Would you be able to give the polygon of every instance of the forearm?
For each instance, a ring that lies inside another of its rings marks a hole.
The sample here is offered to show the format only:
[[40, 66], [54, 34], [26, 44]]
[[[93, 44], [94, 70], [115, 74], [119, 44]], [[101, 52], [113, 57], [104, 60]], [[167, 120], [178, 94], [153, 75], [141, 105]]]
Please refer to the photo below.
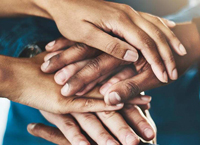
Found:
[[51, 19], [50, 15], [48, 13], [45, 8], [45, 3], [48, 3], [52, 0], [44, 0], [46, 1], [40, 0], [42, 1], [38, 0], [1, 0], [0, 7], [0, 17], [12, 17], [29, 16], [35, 16], [42, 17], [46, 18]]

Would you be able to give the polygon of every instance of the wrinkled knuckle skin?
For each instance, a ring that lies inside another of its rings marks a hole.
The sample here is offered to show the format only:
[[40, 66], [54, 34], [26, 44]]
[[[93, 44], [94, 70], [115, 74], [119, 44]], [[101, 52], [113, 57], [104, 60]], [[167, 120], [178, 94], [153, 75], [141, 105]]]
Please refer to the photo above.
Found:
[[155, 44], [154, 40], [147, 36], [148, 35], [142, 34], [144, 35], [139, 35], [142, 37], [142, 41], [141, 41], [143, 46], [145, 47], [141, 48], [142, 51], [146, 49], [151, 49], [149, 50], [157, 48], [156, 44]]
[[91, 70], [96, 72], [100, 72], [101, 70], [100, 66], [102, 61], [98, 56], [97, 58], [93, 59], [87, 64], [87, 68]]
[[50, 130], [52, 131], [49, 131], [48, 136], [47, 134], [48, 138], [54, 138], [58, 136], [57, 132], [53, 131], [55, 130]]
[[116, 113], [115, 111], [103, 111], [105, 112], [101, 112], [100, 114], [104, 119], [108, 119], [113, 117]]
[[83, 52], [87, 51], [89, 49], [88, 46], [82, 43], [77, 43], [76, 42], [75, 47], [78, 51]]
[[87, 109], [94, 107], [95, 106], [95, 102], [94, 99], [86, 99], [85, 104], [84, 102], [84, 107], [89, 108]]
[[156, 39], [162, 42], [166, 42], [164, 41], [166, 40], [164, 35], [160, 30], [156, 28], [154, 32], [154, 35]]
[[96, 116], [90, 113], [86, 113], [82, 115], [82, 119], [83, 117], [84, 122], [89, 123], [91, 123], [97, 119]]
[[120, 52], [121, 52], [120, 49], [120, 44], [117, 40], [115, 41], [109, 42], [106, 47], [105, 50], [108, 54], [115, 56], [119, 56]]
[[166, 59], [163, 60], [165, 64], [170, 64], [168, 63], [175, 64], [174, 62], [175, 62], [173, 55], [169, 55]]
[[78, 125], [76, 123], [70, 120], [65, 120], [64, 125], [65, 123], [65, 125], [68, 129], [76, 127]]
[[127, 97], [133, 97], [137, 95], [141, 92], [141, 88], [134, 82], [132, 81], [126, 81], [124, 84], [125, 87], [127, 92]]

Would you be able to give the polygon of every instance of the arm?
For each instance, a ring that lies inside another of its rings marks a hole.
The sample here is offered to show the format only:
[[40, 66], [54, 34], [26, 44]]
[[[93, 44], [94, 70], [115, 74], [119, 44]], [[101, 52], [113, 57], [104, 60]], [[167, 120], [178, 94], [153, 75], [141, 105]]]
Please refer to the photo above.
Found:
[[[167, 26], [175, 26], [175, 23], [153, 16], [135, 11], [128, 5], [98, 0], [56, 0], [32, 0], [28, 1], [24, 0], [3, 0], [1, 4], [0, 3], [1, 8], [0, 12], [2, 17], [5, 16], [38, 16], [48, 18], [54, 20], [59, 30], [63, 36], [73, 41], [83, 43], [103, 51], [119, 59], [131, 62], [137, 61], [139, 56], [137, 51], [140, 51], [151, 65], [153, 71], [161, 82], [168, 82], [168, 77], [174, 80], [178, 77], [173, 77], [172, 72], [177, 69], [175, 63], [169, 59], [173, 57], [170, 47], [175, 50], [176, 54], [182, 55], [186, 54], [185, 48]], [[165, 21], [167, 25], [163, 25]], [[120, 39], [126, 40], [124, 42]], [[167, 61], [169, 63], [163, 63]], [[109, 34], [111, 33], [115, 36]]]
[[[37, 16], [51, 19], [50, 15], [43, 9], [37, 5], [36, 6], [36, 1], [38, 0], [1, 0], [0, 7], [0, 17], [11, 17], [28, 16]], [[47, 2], [46, 0], [45, 2]]]
[[123, 107], [123, 105], [119, 106], [109, 106], [104, 103], [103, 100], [99, 100], [82, 98], [78, 98], [75, 96], [68, 97], [64, 97], [59, 93], [61, 88], [59, 85], [55, 84], [53, 78], [53, 74], [49, 75], [44, 74], [40, 70], [40, 66], [43, 61], [44, 54], [42, 54], [30, 59], [25, 59], [8, 57], [0, 55], [0, 93], [1, 97], [5, 97], [12, 101], [16, 102], [36, 108], [54, 113], [62, 114], [74, 112], [94, 112], [106, 110], [117, 110]]

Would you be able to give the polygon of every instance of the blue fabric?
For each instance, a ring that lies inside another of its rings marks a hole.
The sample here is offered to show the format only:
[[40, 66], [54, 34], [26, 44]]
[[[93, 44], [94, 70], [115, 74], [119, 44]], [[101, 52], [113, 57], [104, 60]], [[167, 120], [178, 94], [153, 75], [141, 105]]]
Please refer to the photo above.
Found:
[[[183, 76], [177, 81], [167, 86], [148, 91], [147, 93], [153, 96], [152, 106], [151, 111], [152, 116], [156, 123], [158, 128], [158, 143], [161, 145], [195, 145], [200, 144], [200, 117], [199, 112], [200, 108], [199, 91], [199, 76], [198, 71], [196, 66], [194, 66]], [[50, 41], [60, 36], [60, 35], [55, 25], [52, 21], [36, 18], [25, 18], [21, 19], [0, 19], [0, 54], [17, 57], [26, 45], [32, 43], [40, 41]], [[34, 122], [39, 122], [49, 124], [40, 114], [39, 111], [26, 106], [11, 102], [11, 106], [9, 112], [8, 121], [4, 139], [3, 145], [49, 145], [53, 144], [43, 140], [29, 135], [26, 129], [27, 124]], [[173, 20], [182, 21], [185, 15], [189, 19], [199, 12], [199, 8], [189, 10], [187, 14], [184, 10], [180, 15], [179, 13], [175, 15]], [[173, 18], [171, 15], [170, 18]]]
[[[37, 18], [27, 18], [25, 19], [1, 19], [0, 22], [0, 29], [0, 55], [5, 55], [10, 56], [17, 57], [26, 45], [37, 42], [46, 41], [48, 42], [57, 38], [61, 35], [56, 28], [55, 24], [51, 21], [43, 19]], [[41, 115], [38, 110], [22, 105], [17, 103], [11, 102], [8, 119], [6, 131], [4, 137], [3, 145], [49, 145], [53, 144], [42, 139], [34, 137], [29, 134], [26, 129], [28, 124], [34, 122], [40, 122], [45, 124], [50, 125]]]

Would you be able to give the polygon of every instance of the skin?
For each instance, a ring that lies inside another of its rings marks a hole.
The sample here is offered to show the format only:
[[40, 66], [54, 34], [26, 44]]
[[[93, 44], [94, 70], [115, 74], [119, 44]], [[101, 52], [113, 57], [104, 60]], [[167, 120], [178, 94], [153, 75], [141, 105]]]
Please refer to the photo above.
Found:
[[[121, 113], [126, 114], [122, 117], [119, 112], [100, 112], [95, 114], [87, 113], [74, 113], [70, 115], [58, 115], [41, 111], [44, 117], [50, 122], [56, 125], [58, 129], [50, 127], [40, 124], [30, 124], [27, 129], [32, 135], [40, 137], [57, 144], [63, 144], [64, 141], [67, 144], [78, 145], [82, 143], [89, 144], [109, 145], [111, 144], [116, 145], [120, 144], [127, 145], [136, 145], [139, 143], [139, 139], [136, 134], [140, 135], [146, 140], [150, 140], [155, 136], [149, 136], [150, 132], [147, 133], [148, 137], [145, 136], [143, 130], [147, 131], [148, 129], [155, 130], [154, 126], [148, 118], [144, 116], [141, 110], [138, 106], [127, 104], [121, 112]], [[111, 134], [103, 127], [100, 121], [102, 121], [105, 126], [107, 126], [110, 131], [119, 141], [115, 140]], [[80, 131], [80, 126], [95, 142], [95, 143], [90, 140], [85, 134]], [[133, 127], [136, 133], [132, 129]], [[95, 127], [95, 132], [94, 130]]]
[[[36, 0], [2, 0], [0, 6], [0, 17], [23, 16], [38, 16], [54, 20], [59, 30], [64, 37], [72, 41], [86, 44], [91, 47], [101, 50], [119, 59], [134, 62], [138, 60], [138, 51], [142, 53], [145, 58], [151, 66], [153, 71], [159, 80], [164, 83], [168, 82], [168, 75], [170, 79], [176, 80], [178, 76], [175, 62], [170, 58], [173, 58], [171, 48], [176, 51], [177, 54], [181, 55], [185, 55], [186, 51], [184, 47], [173, 33], [167, 26], [174, 27], [175, 23], [147, 14], [135, 11], [128, 5], [98, 0], [61, 0], [57, 1], [51, 0], [46, 1]], [[126, 41], [122, 41], [123, 38]]]
[[[142, 55], [136, 63], [131, 67], [135, 67], [136, 73], [131, 73], [130, 78], [122, 81], [118, 79], [112, 78], [106, 83], [101, 87], [100, 91], [104, 96], [105, 102], [110, 105], [110, 104], [114, 105], [125, 101], [136, 96], [142, 91], [150, 89], [164, 85], [164, 84], [159, 81], [154, 74], [149, 64]], [[103, 76], [108, 72], [113, 71], [117, 68], [122, 64], [126, 64], [127, 63], [108, 55], [104, 53], [105, 54], [100, 54], [97, 58], [91, 59], [87, 64], [87, 65], [77, 72], [75, 76], [69, 77], [69, 74], [65, 73], [64, 77], [65, 76], [63, 84], [68, 87], [67, 93], [61, 93], [66, 96], [78, 93], [81, 89], [87, 88], [87, 85], [92, 83], [94, 78], [97, 79]], [[200, 44], [199, 40], [199, 35], [195, 25], [191, 23], [186, 23], [182, 24], [178, 24], [173, 30], [173, 31], [179, 39], [186, 47], [188, 54], [182, 58], [174, 53], [174, 60], [177, 64], [178, 71], [179, 75], [183, 74], [190, 66], [199, 60], [199, 54], [200, 49], [199, 48]], [[87, 58], [87, 55], [90, 49], [87, 46], [80, 49], [76, 49], [75, 47], [71, 47], [63, 52], [55, 52], [47, 55], [46, 58], [50, 60], [49, 65], [49, 71], [58, 71], [56, 74], [55, 79], [58, 84], [59, 81], [58, 74], [69, 66], [67, 65], [74, 62], [68, 60], [68, 55], [67, 55], [69, 51], [74, 52], [81, 51], [84, 53], [78, 53], [76, 54], [82, 57], [75, 56], [73, 61], [76, 61], [76, 58], [81, 58], [79, 59]], [[64, 45], [61, 45], [61, 42], [67, 40], [61, 39], [52, 47], [52, 50], [59, 50], [60, 48], [64, 48]], [[62, 65], [56, 65], [60, 63]], [[108, 71], [105, 69], [108, 68]]]
[[53, 74], [48, 75], [43, 73], [40, 69], [40, 66], [43, 61], [44, 53], [42, 54], [30, 59], [13, 58], [4, 56], [0, 56], [0, 61], [2, 62], [0, 65], [0, 93], [2, 97], [7, 98], [12, 101], [20, 103], [32, 107], [54, 113], [61, 114], [76, 112], [88, 112], [107, 111], [111, 111], [121, 109], [123, 106], [123, 104], [116, 106], [109, 106], [105, 104], [103, 100], [81, 97], [77, 98], [76, 96], [72, 96], [67, 98], [62, 96], [59, 92], [60, 92], [61, 87], [55, 83], [53, 78]]
[[[80, 132], [80, 126], [97, 144], [105, 144], [112, 143], [117, 144], [121, 143], [127, 145], [132, 144], [137, 145], [139, 141], [139, 136], [146, 140], [152, 140], [155, 136], [155, 131], [150, 122], [146, 118], [139, 108], [133, 104], [140, 104], [144, 110], [149, 109], [149, 106], [145, 105], [151, 101], [151, 97], [147, 96], [139, 96], [130, 101], [126, 106], [123, 110], [123, 117], [119, 112], [115, 112], [112, 110], [117, 110], [122, 108], [123, 104], [119, 106], [109, 106], [104, 103], [103, 97], [99, 92], [99, 87], [81, 97], [77, 98], [77, 96], [63, 97], [58, 91], [62, 88], [53, 81], [53, 74], [44, 74], [40, 69], [45, 53], [43, 53], [35, 57], [26, 59], [6, 57], [7, 56], [0, 56], [1, 62], [5, 62], [0, 67], [0, 78], [2, 83], [0, 87], [0, 93], [2, 97], [5, 97], [13, 101], [39, 109], [44, 110], [45, 111], [41, 111], [42, 115], [50, 122], [56, 125], [64, 134], [70, 143], [75, 145], [83, 143], [90, 144], [86, 137]], [[114, 138], [101, 123], [102, 120], [105, 126], [106, 125], [119, 141]], [[98, 138], [103, 134], [104, 138]], [[88, 112], [99, 112], [94, 114]], [[115, 121], [115, 125], [111, 123]], [[90, 126], [92, 124], [92, 128], [86, 126]], [[143, 100], [144, 97], [148, 99]], [[75, 122], [78, 121], [79, 125]], [[58, 115], [60, 114], [66, 114], [64, 115]], [[69, 133], [68, 130], [72, 130]], [[134, 116], [134, 119], [131, 117]]]

